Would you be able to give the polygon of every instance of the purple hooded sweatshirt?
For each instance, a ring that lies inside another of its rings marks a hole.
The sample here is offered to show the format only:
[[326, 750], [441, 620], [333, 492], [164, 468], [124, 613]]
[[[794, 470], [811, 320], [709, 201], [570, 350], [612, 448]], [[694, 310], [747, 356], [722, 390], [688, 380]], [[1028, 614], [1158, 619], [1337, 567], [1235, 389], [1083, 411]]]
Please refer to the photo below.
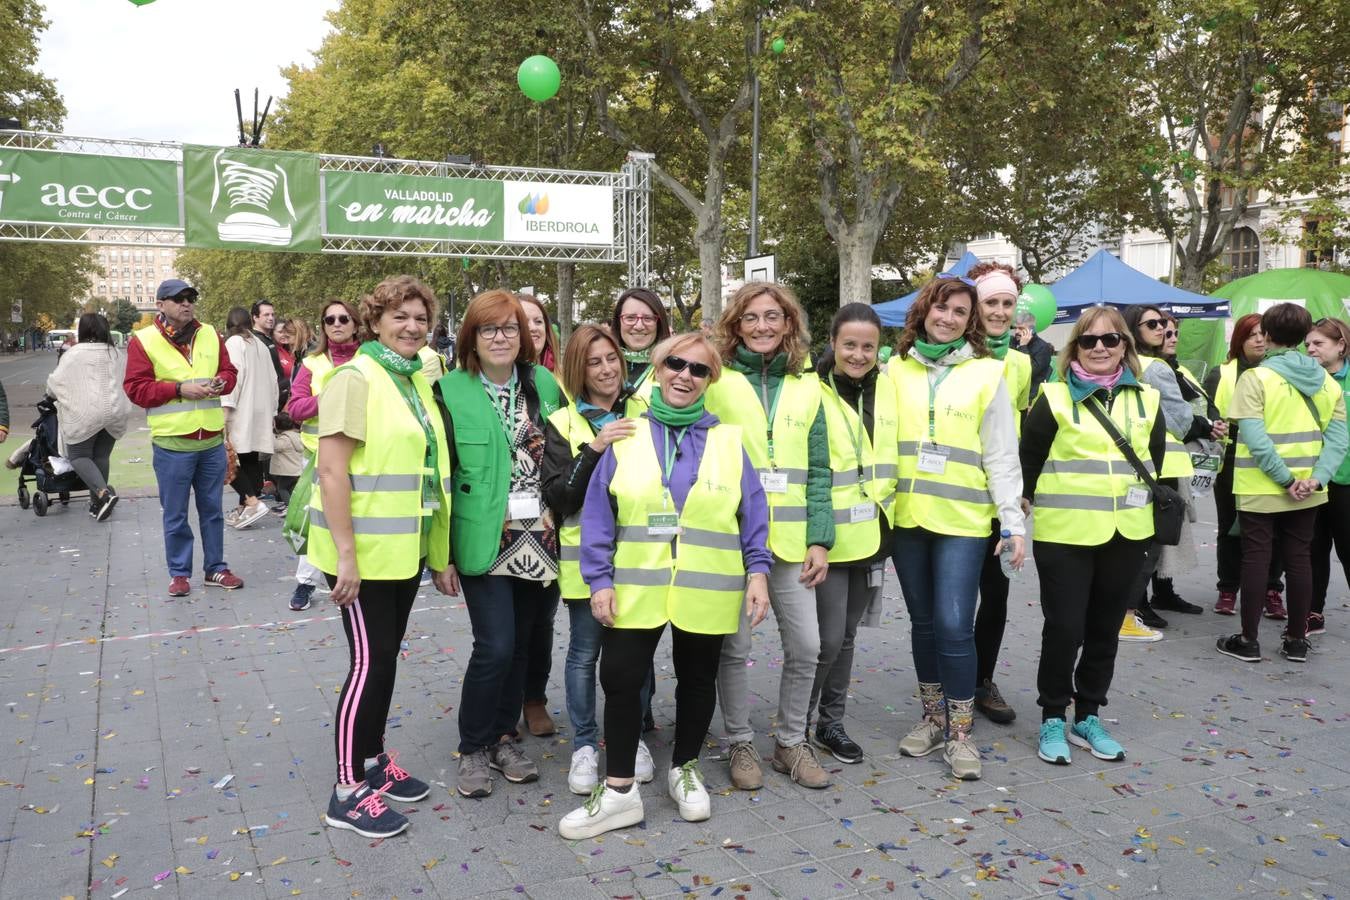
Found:
[[[583, 579], [593, 592], [613, 587], [616, 520], [609, 487], [617, 466], [612, 445], [603, 454], [592, 473], [581, 514], [580, 568]], [[767, 547], [768, 529], [768, 505], [757, 472], [742, 449], [743, 465], [740, 506], [738, 513], [742, 554], [747, 574], [768, 573], [772, 565], [772, 556]], [[671, 497], [677, 511], [682, 511], [690, 489], [695, 482], [706, 445], [708, 429], [720, 422], [715, 416], [707, 412], [687, 430], [673, 465], [670, 480]], [[666, 426], [643, 414], [651, 429], [654, 444], [660, 448], [666, 439]]]

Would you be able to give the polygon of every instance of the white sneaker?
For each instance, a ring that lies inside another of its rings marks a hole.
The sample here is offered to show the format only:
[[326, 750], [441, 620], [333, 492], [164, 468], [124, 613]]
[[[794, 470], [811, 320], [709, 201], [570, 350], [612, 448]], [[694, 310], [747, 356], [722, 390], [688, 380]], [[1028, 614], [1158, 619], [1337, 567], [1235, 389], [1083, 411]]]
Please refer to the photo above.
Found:
[[635, 762], [635, 777], [637, 782], [645, 784], [654, 780], [654, 762], [649, 749], [643, 740], [639, 740]]
[[668, 793], [678, 804], [680, 815], [684, 820], [694, 822], [710, 819], [710, 799], [705, 787], [697, 760], [692, 760], [677, 768], [672, 768], [668, 775]]
[[644, 818], [643, 804], [637, 786], [633, 785], [626, 794], [610, 789], [603, 782], [598, 784], [581, 807], [569, 813], [560, 820], [558, 828], [561, 836], [569, 840], [587, 839], [614, 830], [639, 824]]
[[583, 746], [572, 753], [568, 779], [568, 787], [574, 794], [588, 795], [594, 790], [598, 783], [598, 756], [595, 748], [590, 746]]
[[234, 526], [237, 529], [241, 530], [266, 517], [269, 512], [269, 508], [262, 502], [260, 501], [252, 506], [245, 506]]

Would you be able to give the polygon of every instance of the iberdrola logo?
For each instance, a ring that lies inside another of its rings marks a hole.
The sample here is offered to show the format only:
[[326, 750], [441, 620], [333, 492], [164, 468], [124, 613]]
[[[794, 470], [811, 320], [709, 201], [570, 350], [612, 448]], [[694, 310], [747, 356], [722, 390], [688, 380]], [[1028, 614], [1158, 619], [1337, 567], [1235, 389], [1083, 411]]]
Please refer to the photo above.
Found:
[[517, 206], [519, 212], [525, 215], [543, 215], [547, 213], [549, 208], [549, 199], [547, 193], [540, 192], [523, 196]]

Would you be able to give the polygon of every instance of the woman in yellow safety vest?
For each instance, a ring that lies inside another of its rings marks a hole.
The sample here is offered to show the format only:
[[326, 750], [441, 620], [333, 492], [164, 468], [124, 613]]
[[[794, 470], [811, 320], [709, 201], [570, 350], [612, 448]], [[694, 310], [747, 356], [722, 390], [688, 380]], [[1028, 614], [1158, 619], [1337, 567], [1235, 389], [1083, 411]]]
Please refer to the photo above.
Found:
[[634, 782], [640, 723], [640, 693], [661, 635], [671, 625], [673, 662], [678, 682], [675, 737], [666, 787], [685, 821], [702, 821], [710, 817], [710, 802], [697, 761], [715, 708], [718, 662], [724, 635], [735, 633], [743, 616], [754, 626], [764, 619], [768, 607], [767, 576], [770, 566], [767, 503], [736, 426], [723, 424], [703, 407], [705, 388], [723, 373], [717, 353], [704, 336], [684, 333], [663, 341], [651, 355], [658, 382], [649, 409], [631, 437], [609, 445], [592, 473], [582, 512], [581, 577], [591, 590], [591, 612], [603, 627], [600, 678], [605, 694], [606, 776], [583, 806], [561, 819], [558, 832], [573, 841], [642, 822], [643, 804]]
[[[317, 454], [319, 397], [332, 372], [352, 359], [360, 345], [356, 337], [360, 318], [354, 306], [345, 300], [334, 299], [325, 302], [320, 311], [320, 335], [315, 350], [303, 358], [295, 370], [287, 410], [293, 421], [299, 424], [301, 440], [307, 455]], [[313, 592], [321, 582], [322, 574], [309, 561], [303, 552], [298, 558], [295, 588], [289, 606], [292, 611], [303, 611], [311, 606]]]
[[[1333, 548], [1350, 582], [1350, 454], [1347, 454], [1328, 484], [1328, 503], [1320, 507], [1311, 550], [1311, 563], [1313, 578], [1313, 592], [1307, 630], [1308, 636], [1325, 632], [1324, 610], [1331, 569], [1330, 555]], [[1339, 319], [1328, 317], [1315, 322], [1305, 341], [1309, 355], [1315, 358], [1340, 386], [1343, 393], [1350, 389], [1350, 363], [1346, 362], [1350, 349], [1350, 325]]]
[[1009, 555], [1013, 568], [1021, 568], [1025, 551], [1015, 417], [1004, 376], [1004, 363], [990, 356], [977, 307], [976, 287], [970, 279], [940, 276], [925, 285], [911, 307], [887, 375], [895, 384], [901, 408], [898, 451], [899, 474], [891, 552], [911, 620], [911, 642], [923, 711], [922, 718], [899, 743], [902, 754], [918, 757], [944, 748], [944, 759], [957, 779], [976, 779], [982, 775], [981, 758], [971, 736], [976, 674], [974, 619], [979, 575], [988, 546], [990, 522], [997, 517], [1002, 536], [994, 550]]
[[[1266, 353], [1267, 347], [1259, 313], [1249, 313], [1234, 322], [1226, 363], [1212, 369], [1206, 376], [1203, 387], [1214, 400], [1217, 413], [1228, 422], [1229, 428], [1222, 465], [1214, 486], [1216, 514], [1216, 557], [1218, 598], [1213, 610], [1220, 615], [1235, 615], [1241, 574], [1241, 541], [1237, 533], [1237, 510], [1233, 487], [1236, 441], [1235, 425], [1228, 416], [1238, 377], [1249, 369], [1259, 366]], [[1283, 602], [1282, 566], [1277, 554], [1273, 554], [1267, 584], [1266, 615], [1283, 619], [1286, 615]]]
[[618, 297], [609, 326], [612, 334], [616, 336], [626, 363], [627, 377], [632, 394], [646, 401], [655, 382], [650, 361], [652, 349], [671, 334], [667, 312], [658, 295], [650, 289], [639, 287], [626, 290]]
[[[999, 262], [980, 262], [966, 273], [975, 284], [978, 304], [977, 309], [985, 335], [985, 343], [994, 359], [1003, 361], [1005, 382], [1019, 432], [1021, 419], [1029, 406], [1032, 377], [1032, 360], [1027, 352], [1011, 347], [1016, 306], [1021, 289], [1021, 279], [1012, 267]], [[1010, 584], [996, 551], [1003, 530], [997, 520], [991, 520], [988, 544], [979, 579], [979, 604], [975, 616], [974, 633], [977, 662], [975, 698], [975, 708], [994, 723], [1006, 724], [1015, 720], [1016, 712], [1003, 698], [994, 679], [995, 671], [1007, 621], [1007, 604]]]
[[417, 355], [436, 312], [436, 297], [418, 279], [404, 275], [385, 279], [361, 302], [362, 326], [368, 338], [351, 361], [331, 374], [319, 400], [317, 487], [311, 498], [308, 559], [326, 576], [333, 599], [340, 607], [350, 652], [350, 667], [338, 700], [335, 732], [338, 778], [324, 821], [375, 839], [397, 834], [409, 826], [406, 817], [385, 805], [384, 798], [410, 803], [428, 796], [429, 786], [396, 765], [397, 754], [386, 749], [383, 735], [393, 692], [398, 656], [424, 565], [433, 571], [438, 589], [448, 593], [449, 497], [445, 488], [450, 474], [447, 439]]
[[862, 762], [863, 750], [844, 730], [843, 719], [852, 670], [855, 633], [868, 608], [880, 598], [886, 556], [890, 548], [890, 522], [896, 490], [899, 407], [894, 382], [880, 373], [877, 361], [881, 338], [881, 321], [869, 304], [853, 303], [840, 308], [832, 320], [830, 346], [815, 367], [821, 383], [834, 479], [832, 493], [835, 527], [835, 542], [829, 553], [829, 572], [815, 591], [821, 644], [810, 709], [819, 711], [814, 740], [845, 764]]
[[[747, 451], [767, 496], [770, 514], [769, 546], [775, 561], [769, 577], [769, 592], [782, 643], [783, 663], [780, 674], [776, 739], [771, 766], [805, 788], [822, 789], [832, 782], [807, 738], [810, 703], [820, 652], [816, 589], [828, 572], [827, 556], [835, 538], [830, 455], [820, 381], [807, 367], [809, 344], [805, 314], [790, 289], [775, 283], [752, 282], [735, 291], [716, 326], [716, 340], [724, 369], [722, 379], [708, 390], [707, 408], [722, 421], [741, 426]], [[738, 631], [723, 643], [718, 692], [730, 747], [729, 766], [732, 785], [741, 790], [759, 790], [764, 778], [750, 720], [749, 672], [746, 665], [751, 645], [749, 624], [743, 620]]]
[[[1138, 380], [1139, 363], [1122, 316], [1113, 307], [1086, 309], [1075, 325], [1058, 362], [1059, 381], [1044, 384], [1024, 423], [1020, 450], [1024, 489], [1034, 507], [1035, 541], [1033, 546], [1044, 618], [1037, 681], [1042, 718], [1038, 756], [1053, 765], [1070, 763], [1070, 742], [1107, 761], [1124, 759], [1125, 751], [1104, 728], [1097, 711], [1107, 702], [1118, 645], [1118, 624], [1128, 605], [1135, 577], [1154, 535], [1152, 495], [1096, 414], [1103, 414], [1153, 476], [1164, 462], [1166, 435], [1157, 391]], [[1066, 730], [1067, 706], [1074, 703], [1074, 725]]]
[[[572, 751], [568, 782], [572, 792], [589, 796], [598, 781], [599, 731], [596, 718], [596, 665], [599, 657], [602, 628], [589, 609], [590, 590], [580, 576], [580, 514], [592, 472], [608, 446], [633, 434], [646, 402], [628, 398], [625, 361], [615, 338], [599, 326], [588, 322], [577, 327], [566, 345], [560, 372], [564, 390], [573, 400], [550, 416], [545, 431], [545, 448], [541, 471], [543, 498], [559, 525], [559, 588], [569, 614], [569, 639], [565, 665], [566, 708], [572, 727]], [[654, 777], [654, 763], [645, 742], [639, 740], [635, 776], [644, 784]], [[651, 698], [644, 694], [644, 709]]]

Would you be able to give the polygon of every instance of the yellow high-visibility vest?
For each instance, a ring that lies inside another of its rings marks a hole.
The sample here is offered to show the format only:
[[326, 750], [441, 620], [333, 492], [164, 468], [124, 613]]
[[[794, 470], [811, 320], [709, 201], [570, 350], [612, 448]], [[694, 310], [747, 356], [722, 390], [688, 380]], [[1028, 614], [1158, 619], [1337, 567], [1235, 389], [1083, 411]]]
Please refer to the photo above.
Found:
[[[557, 524], [560, 548], [559, 565], [559, 580], [560, 592], [563, 599], [589, 599], [590, 590], [581, 578], [579, 561], [580, 555], [580, 509]], [[550, 414], [548, 420], [565, 440], [574, 458], [579, 454], [578, 446], [593, 439], [595, 433], [590, 423], [577, 409], [574, 403], [569, 403]]]
[[835, 541], [828, 554], [828, 562], [848, 562], [871, 558], [879, 548], [881, 515], [892, 515], [898, 474], [899, 404], [894, 382], [880, 373], [875, 382], [873, 433], [869, 436], [857, 411], [842, 400], [826, 380], [821, 385], [829, 442], [833, 479], [831, 495], [835, 526]]
[[1220, 366], [1220, 375], [1214, 399], [1215, 406], [1220, 416], [1226, 418], [1228, 410], [1231, 404], [1238, 377], [1238, 361], [1234, 359], [1226, 362]]
[[[1310, 478], [1323, 445], [1323, 434], [1331, 419], [1342, 393], [1340, 386], [1329, 373], [1323, 372], [1324, 380], [1317, 393], [1308, 399], [1276, 371], [1263, 367], [1255, 367], [1244, 372], [1239, 379], [1256, 378], [1262, 383], [1264, 393], [1263, 420], [1267, 434], [1296, 481]], [[1285, 493], [1285, 489], [1262, 471], [1246, 443], [1238, 439], [1235, 449], [1234, 495], [1268, 495]]]
[[[311, 392], [313, 396], [318, 397], [331, 374], [336, 368], [327, 354], [318, 354], [305, 357], [301, 364], [311, 372]], [[301, 440], [307, 452], [311, 454], [317, 453], [318, 441], [318, 417], [317, 413], [301, 423]]]
[[[220, 340], [217, 332], [209, 325], [200, 325], [193, 339], [190, 355], [186, 357], [164, 337], [156, 325], [152, 324], [135, 332], [151, 363], [157, 380], [205, 384], [211, 382], [217, 375], [219, 368]], [[219, 396], [196, 400], [177, 399], [146, 411], [152, 438], [191, 435], [200, 430], [219, 432], [224, 431], [224, 417]]]

